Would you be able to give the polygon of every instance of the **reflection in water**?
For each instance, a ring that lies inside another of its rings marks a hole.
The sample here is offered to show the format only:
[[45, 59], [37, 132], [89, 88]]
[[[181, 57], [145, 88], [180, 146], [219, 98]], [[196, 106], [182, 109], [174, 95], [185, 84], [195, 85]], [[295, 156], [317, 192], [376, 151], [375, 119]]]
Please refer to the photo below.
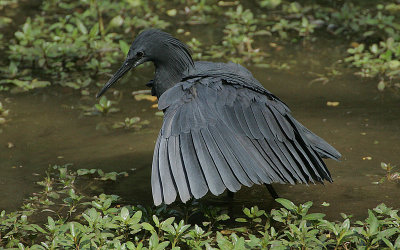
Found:
[[[0, 209], [13, 209], [19, 207], [24, 199], [39, 188], [33, 182], [40, 180], [44, 172], [50, 164], [74, 163], [74, 168], [101, 168], [107, 171], [124, 171], [135, 170], [130, 176], [106, 187], [105, 192], [118, 194], [126, 201], [132, 203], [152, 204], [150, 180], [152, 155], [155, 140], [161, 125], [161, 119], [153, 114], [158, 110], [150, 107], [153, 103], [146, 101], [136, 101], [128, 94], [135, 89], [142, 89], [152, 73], [147, 69], [137, 69], [142, 72], [146, 72], [147, 79], [140, 78], [133, 81], [132, 75], [124, 80], [131, 83], [114, 86], [125, 94], [119, 104], [120, 112], [103, 117], [99, 116], [88, 117], [79, 109], [80, 105], [92, 105], [98, 101], [92, 97], [81, 97], [77, 91], [55, 87], [11, 96], [9, 103], [4, 103], [11, 111], [10, 116], [11, 120], [0, 135], [2, 150], [0, 150], [0, 191]], [[379, 167], [381, 161], [394, 163], [400, 163], [400, 144], [399, 109], [395, 108], [399, 103], [399, 99], [390, 92], [379, 93], [371, 83], [355, 77], [350, 73], [332, 79], [326, 84], [317, 83], [309, 84], [312, 79], [307, 71], [319, 71], [332, 62], [325, 62], [332, 51], [319, 49], [311, 53], [307, 51], [290, 55], [299, 62], [294, 70], [279, 72], [268, 71], [252, 68], [254, 75], [268, 89], [283, 100], [292, 110], [294, 117], [318, 135], [325, 139], [343, 154], [342, 162], [326, 161], [334, 179], [334, 183], [322, 185], [274, 185], [280, 196], [298, 203], [314, 200], [315, 208], [333, 218], [339, 218], [339, 212], [354, 214], [358, 217], [364, 217], [367, 210], [382, 202], [390, 206], [400, 207], [398, 196], [400, 186], [392, 183], [376, 185], [371, 183], [378, 180], [385, 172]], [[224, 196], [216, 197], [209, 195], [204, 199], [208, 202], [226, 206], [231, 203], [235, 211], [241, 210], [242, 206], [257, 206], [269, 209], [273, 206], [272, 200], [264, 186], [254, 186], [250, 188], [242, 188], [231, 202]], [[147, 128], [138, 132], [131, 130], [114, 130], [110, 128], [111, 123], [136, 116], [152, 121]], [[336, 107], [326, 106], [327, 101], [336, 101], [340, 104]], [[319, 204], [325, 201], [330, 203], [330, 207], [323, 207]], [[6, 147], [9, 141], [16, 146], [10, 149]], [[372, 160], [362, 160], [369, 155]], [[6, 93], [0, 93], [2, 101]]]

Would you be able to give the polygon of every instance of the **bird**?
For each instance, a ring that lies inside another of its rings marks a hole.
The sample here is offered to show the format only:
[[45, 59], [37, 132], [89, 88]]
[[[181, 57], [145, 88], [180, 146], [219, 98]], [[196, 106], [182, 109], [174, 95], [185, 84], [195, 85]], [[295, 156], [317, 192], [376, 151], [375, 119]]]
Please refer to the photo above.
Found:
[[193, 61], [190, 49], [187, 45], [167, 32], [156, 29], [145, 29], [136, 36], [122, 65], [98, 93], [97, 98], [102, 95], [127, 72], [145, 62], [152, 62], [155, 67], [154, 79], [145, 85], [151, 88], [151, 93], [158, 98], [158, 109], [164, 111], [163, 123], [156, 141], [153, 157], [151, 175], [151, 183], [154, 205], [171, 204], [179, 197], [183, 204], [193, 198], [198, 200], [210, 192], [217, 197], [226, 190], [233, 193], [245, 186], [249, 187], [255, 184], [265, 184], [272, 195], [278, 197], [271, 184], [276, 183], [289, 184], [333, 182], [332, 177], [322, 158], [340, 159], [342, 154], [320, 137], [316, 135], [296, 120], [287, 105], [276, 96], [263, 87], [245, 67], [232, 62]]

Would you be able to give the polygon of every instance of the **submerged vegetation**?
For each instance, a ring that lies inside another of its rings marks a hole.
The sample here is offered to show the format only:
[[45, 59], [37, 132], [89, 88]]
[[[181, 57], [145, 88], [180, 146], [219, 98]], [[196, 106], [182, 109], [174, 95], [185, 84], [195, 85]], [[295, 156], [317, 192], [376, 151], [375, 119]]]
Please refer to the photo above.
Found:
[[[153, 4], [146, 1], [115, 1], [106, 0], [64, 1], [60, 3], [50, 0], [44, 0], [40, 7], [40, 13], [26, 18], [15, 33], [5, 35], [10, 38], [7, 45], [2, 42], [6, 56], [1, 65], [0, 89], [5, 90], [16, 87], [23, 90], [28, 90], [53, 84], [58, 84], [76, 89], [87, 89], [90, 85], [97, 84], [99, 78], [107, 77], [113, 65], [120, 61], [129, 48], [128, 42], [143, 28], [156, 27], [180, 34], [180, 38], [191, 45], [196, 59], [231, 60], [239, 63], [284, 70], [290, 68], [293, 62], [278, 61], [270, 56], [293, 43], [301, 42], [304, 47], [323, 36], [333, 40], [339, 39], [350, 44], [347, 59], [343, 50], [343, 58], [346, 65], [357, 68], [359, 76], [376, 78], [379, 83], [378, 87], [381, 91], [386, 87], [399, 86], [400, 64], [399, 58], [400, 26], [398, 20], [400, 16], [400, 4], [390, 1], [384, 1], [377, 4], [329, 1], [322, 5], [315, 2], [301, 1], [264, 0], [251, 4], [246, 4], [239, 1], [229, 2], [210, 0], [194, 0], [186, 3], [176, 0], [172, 4], [162, 1]], [[212, 34], [200, 37], [190, 31], [194, 25], [201, 26], [213, 25]], [[6, 30], [12, 17], [2, 16], [0, 24]], [[18, 4], [18, 1], [2, 1], [2, 5]], [[213, 35], [212, 43], [208, 38]]]
[[50, 167], [43, 180], [38, 183], [43, 189], [27, 199], [19, 211], [9, 213], [0, 211], [0, 247], [26, 249], [173, 249], [188, 248], [201, 249], [205, 248], [232, 249], [263, 249], [267, 248], [282, 249], [348, 249], [352, 248], [375, 249], [384, 247], [390, 249], [400, 248], [400, 219], [398, 211], [381, 204], [372, 210], [368, 210], [368, 217], [362, 221], [353, 221], [351, 215], [342, 214], [343, 221], [331, 221], [324, 219], [325, 213], [309, 213], [312, 202], [296, 205], [290, 201], [280, 198], [275, 200], [282, 206], [269, 212], [253, 207], [243, 209], [243, 218], [231, 218], [224, 209], [203, 204], [195, 201], [170, 207], [162, 206], [156, 208], [121, 204], [121, 199], [115, 195], [94, 195], [92, 190], [101, 189], [101, 182], [110, 182], [129, 174], [125, 172], [117, 173], [116, 172], [106, 173], [99, 169], [85, 169], [71, 170], [69, 165]]

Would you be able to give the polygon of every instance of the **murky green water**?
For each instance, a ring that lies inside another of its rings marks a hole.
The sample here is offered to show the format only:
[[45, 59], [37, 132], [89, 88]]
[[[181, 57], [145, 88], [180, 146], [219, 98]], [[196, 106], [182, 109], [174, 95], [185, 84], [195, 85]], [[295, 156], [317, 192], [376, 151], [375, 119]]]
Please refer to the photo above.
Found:
[[[120, 112], [106, 116], [84, 116], [80, 106], [85, 105], [91, 106], [98, 101], [93, 97], [97, 89], [93, 87], [91, 96], [83, 97], [76, 91], [59, 87], [55, 87], [18, 94], [0, 93], [0, 99], [6, 107], [11, 110], [9, 123], [3, 127], [0, 136], [0, 210], [5, 209], [10, 210], [19, 207], [25, 198], [39, 189], [34, 183], [42, 179], [45, 171], [50, 164], [74, 163], [74, 168], [101, 168], [107, 171], [128, 171], [130, 176], [119, 180], [115, 184], [103, 186], [105, 192], [117, 194], [130, 203], [152, 204], [150, 179], [153, 148], [162, 120], [154, 115], [157, 110], [151, 107], [152, 103], [148, 101], [135, 101], [130, 94], [131, 90], [145, 89], [144, 85], [152, 76], [152, 67], [136, 70], [114, 87], [124, 93], [119, 102]], [[331, 65], [343, 50], [323, 43], [311, 46], [293, 48], [289, 51], [283, 51], [281, 57], [298, 62], [290, 71], [279, 71], [250, 68], [255, 76], [268, 89], [278, 96], [291, 107], [294, 116], [310, 129], [336, 147], [343, 155], [342, 162], [326, 161], [334, 179], [333, 184], [319, 185], [274, 185], [280, 196], [298, 203], [310, 200], [314, 201], [315, 209], [328, 214], [332, 218], [339, 218], [339, 212], [351, 213], [358, 217], [364, 217], [368, 208], [372, 208], [382, 202], [390, 206], [400, 207], [400, 185], [392, 183], [377, 185], [372, 184], [383, 176], [384, 172], [380, 167], [380, 161], [400, 164], [400, 121], [399, 96], [389, 90], [381, 94], [376, 90], [374, 81], [368, 81], [357, 77], [347, 71], [341, 76], [332, 78], [325, 84], [318, 82], [310, 84], [314, 77], [309, 72], [326, 73], [325, 68]], [[219, 197], [207, 196], [204, 200], [214, 203], [225, 205], [231, 204], [236, 211], [245, 206], [257, 205], [269, 209], [276, 205], [263, 186], [241, 189], [232, 202], [223, 195]], [[109, 128], [112, 123], [132, 116], [139, 116], [143, 119], [149, 119], [151, 123], [146, 129], [136, 132], [129, 130], [117, 130]], [[326, 106], [327, 101], [336, 101], [340, 103], [337, 107]], [[330, 207], [323, 207], [319, 204], [325, 201], [330, 203]], [[134, 79], [132, 74], [145, 76]], [[6, 147], [9, 142], [13, 144], [12, 148]], [[371, 160], [363, 160], [363, 157], [371, 157]], [[111, 90], [107, 96], [112, 99]]]

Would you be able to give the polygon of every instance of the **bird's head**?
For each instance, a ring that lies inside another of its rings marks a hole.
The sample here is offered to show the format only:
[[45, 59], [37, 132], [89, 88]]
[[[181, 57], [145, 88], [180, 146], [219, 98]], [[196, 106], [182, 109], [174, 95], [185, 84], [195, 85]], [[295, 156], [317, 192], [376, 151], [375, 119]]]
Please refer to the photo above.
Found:
[[147, 61], [152, 61], [156, 66], [164, 65], [168, 65], [172, 73], [176, 72], [177, 74], [189, 67], [194, 65], [193, 61], [191, 57], [189, 47], [168, 33], [155, 29], [149, 29], [143, 31], [136, 37], [131, 46], [127, 55], [126, 59], [122, 65], [100, 91], [97, 95], [98, 98], [103, 94], [128, 71]]

